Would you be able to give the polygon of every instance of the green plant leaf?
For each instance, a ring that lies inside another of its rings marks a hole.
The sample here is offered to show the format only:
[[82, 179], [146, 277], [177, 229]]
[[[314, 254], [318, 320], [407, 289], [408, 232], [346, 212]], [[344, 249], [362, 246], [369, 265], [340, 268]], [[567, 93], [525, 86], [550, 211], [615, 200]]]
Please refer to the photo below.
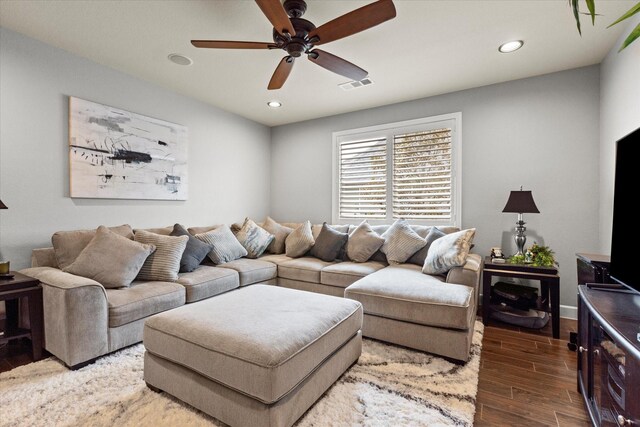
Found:
[[595, 10], [595, 0], [585, 0], [590, 14], [592, 19], [592, 25], [595, 25], [595, 19], [596, 15]]
[[580, 35], [582, 35], [581, 34], [580, 14], [578, 0], [569, 0], [571, 5], [576, 22], [577, 28]]
[[618, 52], [622, 51], [624, 49], [635, 40], [639, 37], [640, 37], [640, 24], [638, 24], [625, 40], [622, 45]]
[[619, 18], [614, 22], [607, 27], [608, 28], [630, 17], [639, 12], [640, 12], [640, 2], [634, 6]]

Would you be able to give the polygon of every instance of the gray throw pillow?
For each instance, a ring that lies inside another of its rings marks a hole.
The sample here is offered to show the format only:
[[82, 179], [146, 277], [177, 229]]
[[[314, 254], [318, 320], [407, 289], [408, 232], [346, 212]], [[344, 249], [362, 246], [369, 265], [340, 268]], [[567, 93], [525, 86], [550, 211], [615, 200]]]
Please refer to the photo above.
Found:
[[427, 274], [444, 274], [454, 267], [463, 266], [469, 253], [476, 229], [472, 228], [449, 234], [437, 239], [432, 243], [427, 255], [422, 271]]
[[[96, 234], [96, 228], [89, 230], [59, 231], [53, 234], [51, 239], [58, 268], [63, 269], [75, 261], [84, 248], [86, 247]], [[125, 224], [114, 227], [109, 227], [110, 230], [131, 240], [135, 237], [131, 225]]]
[[417, 234], [404, 219], [397, 219], [382, 235], [385, 241], [380, 250], [386, 255], [389, 264], [398, 264], [403, 263], [415, 253], [426, 245], [426, 240]]
[[262, 255], [273, 240], [274, 236], [264, 229], [256, 224], [253, 220], [246, 218], [243, 224], [239, 230], [235, 235], [240, 244], [247, 250], [247, 258], [255, 259]]
[[285, 252], [285, 241], [288, 236], [293, 230], [292, 228], [284, 226], [278, 223], [268, 216], [265, 221], [262, 227], [271, 234], [274, 235], [274, 239], [267, 248], [267, 252], [274, 254], [281, 254]]
[[304, 256], [315, 243], [312, 233], [310, 220], [308, 220], [290, 233], [285, 240], [285, 252], [288, 257], [294, 258]]
[[368, 261], [380, 248], [384, 244], [385, 239], [378, 235], [364, 219], [349, 236], [346, 250], [347, 256], [351, 261], [363, 263]]
[[309, 253], [311, 255], [324, 261], [331, 262], [338, 259], [349, 237], [347, 233], [338, 231], [329, 226], [325, 222], [322, 226], [321, 230], [314, 244]]
[[92, 279], [100, 283], [106, 288], [115, 288], [128, 287], [138, 274], [145, 261], [155, 250], [155, 245], [136, 242], [111, 231], [106, 226], [100, 226], [89, 243], [78, 256], [73, 263], [61, 270], [65, 272]]
[[187, 244], [181, 258], [179, 272], [182, 273], [194, 271], [207, 256], [207, 254], [213, 249], [212, 245], [206, 243], [189, 234], [187, 230], [180, 224], [175, 224], [170, 235], [173, 236], [187, 236], [188, 238]]
[[138, 280], [159, 281], [174, 281], [178, 279], [178, 274], [180, 266], [180, 262], [188, 241], [188, 236], [174, 236], [162, 235], [142, 230], [136, 230], [134, 238], [136, 242], [155, 245], [156, 249], [154, 253], [149, 256], [144, 263], [137, 277]]
[[442, 237], [447, 234], [436, 227], [431, 227], [425, 239], [427, 243], [423, 248], [418, 251], [407, 260], [407, 263], [411, 263], [419, 266], [423, 266], [429, 249], [433, 242], [437, 239]]
[[238, 259], [247, 255], [247, 251], [238, 241], [232, 232], [230, 228], [226, 226], [223, 226], [201, 234], [196, 234], [195, 237], [204, 242], [212, 245], [212, 249], [208, 254], [208, 256], [214, 264], [220, 264]]

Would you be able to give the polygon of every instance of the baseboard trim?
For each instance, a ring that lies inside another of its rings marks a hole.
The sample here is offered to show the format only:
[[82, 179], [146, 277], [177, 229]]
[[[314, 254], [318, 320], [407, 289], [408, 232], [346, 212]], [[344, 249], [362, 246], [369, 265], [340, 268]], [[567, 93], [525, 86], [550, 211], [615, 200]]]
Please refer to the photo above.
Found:
[[577, 307], [574, 306], [560, 305], [560, 317], [575, 320], [577, 320]]

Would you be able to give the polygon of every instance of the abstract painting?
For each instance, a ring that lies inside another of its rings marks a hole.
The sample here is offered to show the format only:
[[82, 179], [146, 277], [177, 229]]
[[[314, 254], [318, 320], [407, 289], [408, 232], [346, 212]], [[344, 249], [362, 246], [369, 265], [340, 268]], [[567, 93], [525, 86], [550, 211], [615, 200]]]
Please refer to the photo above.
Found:
[[187, 128], [180, 125], [107, 106], [70, 96], [69, 105], [69, 151], [70, 173], [70, 196], [77, 198], [147, 199], [161, 200], [187, 200]]

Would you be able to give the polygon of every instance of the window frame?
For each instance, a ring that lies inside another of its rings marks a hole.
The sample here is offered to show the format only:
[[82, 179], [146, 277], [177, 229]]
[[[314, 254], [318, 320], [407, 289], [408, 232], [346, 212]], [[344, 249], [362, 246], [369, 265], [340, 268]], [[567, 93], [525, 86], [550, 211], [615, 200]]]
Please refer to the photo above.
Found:
[[[462, 218], [462, 144], [461, 140], [462, 130], [462, 112], [457, 112], [440, 115], [340, 131], [332, 133], [332, 224], [352, 224], [365, 218], [340, 218], [340, 179], [339, 175], [340, 167], [340, 143], [361, 139], [385, 137], [387, 146], [386, 213], [386, 219], [366, 219], [371, 225], [390, 224], [394, 221], [393, 214], [393, 147], [394, 136], [415, 132], [426, 131], [432, 128], [445, 127], [451, 127], [451, 149], [452, 153], [451, 176], [451, 193], [452, 207], [451, 218], [446, 220], [422, 219], [406, 219], [409, 223], [419, 225], [442, 226], [452, 226], [461, 228]], [[445, 125], [442, 122], [452, 122]]]

